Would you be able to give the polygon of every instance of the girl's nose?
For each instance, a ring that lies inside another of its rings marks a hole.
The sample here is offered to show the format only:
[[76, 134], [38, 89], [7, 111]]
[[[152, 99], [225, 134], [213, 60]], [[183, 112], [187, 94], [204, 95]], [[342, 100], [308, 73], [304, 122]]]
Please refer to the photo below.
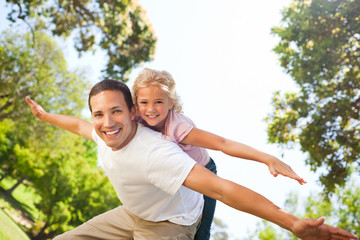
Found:
[[149, 111], [151, 112], [155, 110], [155, 108], [153, 104], [150, 104], [148, 110]]

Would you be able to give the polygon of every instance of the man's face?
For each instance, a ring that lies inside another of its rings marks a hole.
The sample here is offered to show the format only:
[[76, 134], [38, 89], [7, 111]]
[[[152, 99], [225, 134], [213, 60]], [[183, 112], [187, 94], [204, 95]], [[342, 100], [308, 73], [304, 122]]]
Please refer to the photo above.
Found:
[[127, 106], [123, 94], [119, 91], [106, 90], [91, 97], [90, 102], [92, 110], [92, 116], [94, 128], [96, 132], [106, 144], [107, 146], [111, 147], [113, 151], [118, 150], [127, 145], [131, 140], [134, 136], [136, 132], [136, 123], [132, 120], [134, 120], [135, 112], [133, 108], [130, 112]]

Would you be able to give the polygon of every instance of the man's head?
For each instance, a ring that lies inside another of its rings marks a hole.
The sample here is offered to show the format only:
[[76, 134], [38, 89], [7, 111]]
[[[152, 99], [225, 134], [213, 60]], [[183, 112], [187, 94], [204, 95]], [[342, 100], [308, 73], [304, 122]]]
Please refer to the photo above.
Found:
[[135, 112], [132, 102], [131, 94], [129, 88], [122, 82], [111, 80], [105, 80], [96, 84], [92, 89], [89, 95], [89, 107], [91, 112], [94, 128], [99, 137], [113, 150], [118, 150], [127, 145], [133, 138], [136, 132], [136, 123], [134, 122]]
[[126, 103], [129, 110], [130, 112], [133, 105], [132, 98], [130, 90], [126, 84], [120, 81], [113, 80], [109, 79], [102, 80], [104, 81], [99, 82], [93, 86], [89, 94], [88, 103], [90, 111], [91, 112], [92, 112], [92, 108], [90, 103], [90, 99], [95, 95], [106, 90], [120, 91], [123, 95]]

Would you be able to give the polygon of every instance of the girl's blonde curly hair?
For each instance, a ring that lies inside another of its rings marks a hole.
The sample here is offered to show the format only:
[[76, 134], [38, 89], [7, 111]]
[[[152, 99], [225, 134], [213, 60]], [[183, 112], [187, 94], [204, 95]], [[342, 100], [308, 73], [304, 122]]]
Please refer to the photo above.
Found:
[[153, 86], [157, 86], [161, 88], [167, 95], [172, 102], [173, 103], [172, 110], [178, 113], [182, 113], [182, 108], [179, 96], [177, 95], [175, 90], [176, 84], [170, 73], [163, 71], [159, 71], [152, 69], [144, 68], [136, 78], [132, 88], [133, 97], [133, 101], [138, 111], [137, 98], [137, 91], [142, 88]]

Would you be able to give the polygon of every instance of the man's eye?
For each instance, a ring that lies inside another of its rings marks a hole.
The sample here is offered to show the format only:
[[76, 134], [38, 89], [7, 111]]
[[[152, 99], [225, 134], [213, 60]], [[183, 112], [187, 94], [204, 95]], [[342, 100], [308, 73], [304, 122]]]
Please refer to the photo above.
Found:
[[114, 113], [121, 113], [123, 111], [121, 110], [115, 110]]
[[95, 114], [94, 117], [101, 117], [103, 115], [101, 114]]
[[156, 101], [157, 104], [162, 104], [164, 102], [162, 101]]

